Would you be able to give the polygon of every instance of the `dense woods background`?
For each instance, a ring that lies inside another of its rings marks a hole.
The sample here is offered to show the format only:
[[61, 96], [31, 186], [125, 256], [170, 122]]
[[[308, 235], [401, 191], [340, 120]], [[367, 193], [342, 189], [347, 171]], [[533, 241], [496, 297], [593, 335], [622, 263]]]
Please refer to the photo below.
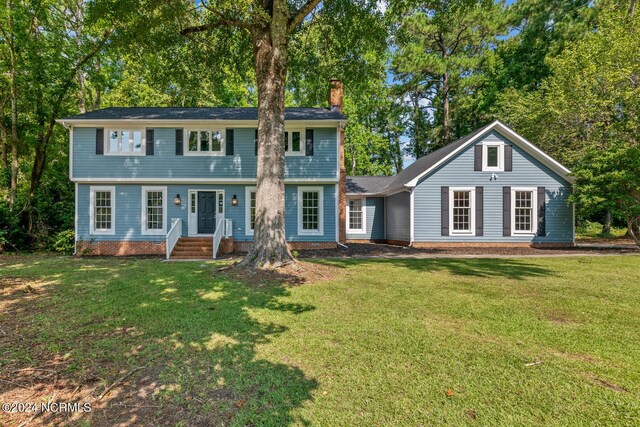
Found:
[[[486, 0], [452, 0], [322, 1], [305, 22], [306, 31], [294, 35], [290, 47], [287, 105], [325, 106], [328, 79], [343, 79], [345, 86], [345, 111], [350, 120], [346, 132], [346, 154], [348, 174], [393, 175], [409, 162], [499, 117], [573, 170], [578, 180], [576, 196], [580, 218], [612, 219], [627, 227], [635, 239], [640, 221], [640, 24], [634, 1], [520, 0], [513, 2]], [[74, 189], [68, 178], [68, 132], [54, 121], [59, 117], [109, 106], [256, 106], [257, 98], [250, 39], [239, 29], [180, 35], [181, 30], [202, 21], [204, 16], [252, 2], [157, 0], [4, 0], [0, 6], [0, 246], [6, 250], [43, 249], [69, 250], [73, 243]], [[290, 1], [293, 8], [305, 2]]]

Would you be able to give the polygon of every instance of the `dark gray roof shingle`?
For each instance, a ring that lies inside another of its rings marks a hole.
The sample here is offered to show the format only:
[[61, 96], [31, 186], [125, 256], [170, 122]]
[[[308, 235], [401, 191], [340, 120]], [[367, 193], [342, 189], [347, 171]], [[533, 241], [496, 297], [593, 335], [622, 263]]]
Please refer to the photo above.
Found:
[[[236, 108], [218, 107], [110, 107], [68, 117], [61, 120], [191, 120], [258, 120], [258, 108], [240, 107]], [[285, 109], [285, 120], [345, 120], [341, 112], [328, 109], [319, 108], [293, 107]]]
[[347, 193], [369, 194], [386, 193], [396, 192], [403, 189], [405, 185], [446, 157], [454, 151], [465, 144], [472, 138], [484, 131], [487, 127], [483, 127], [474, 131], [455, 141], [427, 155], [420, 158], [396, 175], [391, 177], [351, 176], [347, 178]]
[[390, 176], [347, 176], [347, 194], [373, 194], [382, 192], [396, 177]]

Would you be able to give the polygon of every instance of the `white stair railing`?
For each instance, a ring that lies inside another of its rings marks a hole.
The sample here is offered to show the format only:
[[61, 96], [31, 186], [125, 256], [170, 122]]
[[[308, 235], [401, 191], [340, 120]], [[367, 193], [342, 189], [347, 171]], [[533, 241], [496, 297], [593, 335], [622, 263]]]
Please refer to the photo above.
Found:
[[213, 256], [214, 260], [216, 258], [220, 243], [223, 236], [224, 230], [225, 227], [223, 227], [224, 223], [224, 219], [222, 218], [217, 221], [216, 229], [213, 236]]
[[172, 251], [182, 235], [182, 220], [180, 219], [173, 218], [171, 222], [171, 227], [170, 231], [166, 234], [166, 259], [169, 259]]

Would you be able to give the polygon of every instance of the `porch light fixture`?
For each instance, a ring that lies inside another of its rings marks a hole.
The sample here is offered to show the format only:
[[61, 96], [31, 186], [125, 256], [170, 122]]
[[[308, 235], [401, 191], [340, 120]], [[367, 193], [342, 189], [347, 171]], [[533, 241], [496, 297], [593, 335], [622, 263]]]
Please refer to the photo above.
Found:
[[231, 201], [232, 206], [238, 206], [238, 200], [236, 195], [234, 194]]
[[179, 206], [180, 206], [182, 202], [181, 203], [181, 198], [179, 194], [176, 194], [175, 198], [174, 199], [174, 205]]

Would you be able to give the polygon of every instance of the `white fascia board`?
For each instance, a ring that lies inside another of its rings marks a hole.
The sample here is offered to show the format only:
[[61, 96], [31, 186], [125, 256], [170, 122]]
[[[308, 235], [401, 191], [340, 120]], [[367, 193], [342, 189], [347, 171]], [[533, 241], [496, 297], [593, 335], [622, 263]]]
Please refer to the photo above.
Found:
[[526, 151], [570, 183], [575, 182], [575, 179], [568, 175], [572, 172], [554, 159], [501, 122], [496, 120], [484, 128], [463, 145], [455, 150], [428, 169], [406, 184], [405, 187], [410, 188], [415, 187], [422, 178], [448, 161], [453, 157], [470, 146], [486, 133], [491, 130], [495, 130]]
[[571, 172], [570, 170], [554, 159], [539, 148], [511, 129], [500, 121], [495, 121], [495, 129], [513, 142], [519, 143], [518, 145], [530, 154], [568, 181], [572, 183], [576, 180], [573, 177], [569, 176]]
[[[210, 126], [234, 128], [258, 128], [258, 120], [219, 120], [215, 119], [197, 120], [176, 120], [154, 119], [122, 119], [118, 120], [108, 119], [59, 119], [55, 121], [64, 126], [72, 125], [78, 127], [104, 127], [130, 125], [134, 124], [139, 127], [170, 128], [181, 128], [193, 126]], [[348, 121], [344, 119], [340, 120], [286, 120], [285, 125], [290, 124], [297, 127], [339, 127], [344, 125]]]
[[[190, 183], [195, 184], [204, 183], [208, 184], [213, 183], [248, 184], [256, 184], [256, 178], [164, 178], [160, 177], [156, 178], [92, 178], [75, 178], [71, 181], [79, 183], [134, 183], [138, 184], [157, 183], [161, 184], [166, 183]], [[338, 182], [335, 178], [325, 179], [285, 179], [285, 184], [335, 184]]]

